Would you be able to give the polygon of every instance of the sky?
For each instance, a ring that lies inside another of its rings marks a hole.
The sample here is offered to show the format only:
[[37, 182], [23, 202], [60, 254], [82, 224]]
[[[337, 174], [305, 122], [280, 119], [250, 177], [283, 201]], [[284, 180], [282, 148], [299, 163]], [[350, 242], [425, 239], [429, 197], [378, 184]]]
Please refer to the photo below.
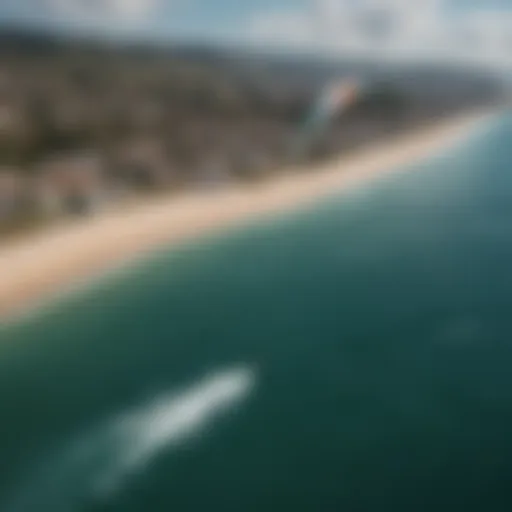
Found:
[[512, 0], [0, 0], [0, 21], [4, 26], [15, 23], [41, 26], [45, 28], [98, 33], [106, 37], [141, 38], [159, 40], [195, 40], [227, 43], [234, 45], [249, 45], [263, 48], [315, 52], [332, 55], [386, 60], [441, 61], [468, 63], [489, 68], [512, 70]]

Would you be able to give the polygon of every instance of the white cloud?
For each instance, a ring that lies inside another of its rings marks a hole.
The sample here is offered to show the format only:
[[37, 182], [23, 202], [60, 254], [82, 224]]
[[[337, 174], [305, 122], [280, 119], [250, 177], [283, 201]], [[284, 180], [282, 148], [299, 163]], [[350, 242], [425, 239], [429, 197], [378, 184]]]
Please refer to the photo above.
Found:
[[58, 15], [79, 18], [84, 21], [96, 21], [109, 19], [109, 21], [115, 20], [122, 21], [137, 21], [153, 12], [160, 0], [48, 0], [49, 7]]
[[348, 55], [365, 56], [381, 59], [425, 59], [475, 63], [484, 66], [512, 68], [512, 10], [483, 8], [468, 10], [448, 11], [447, 0], [311, 0], [311, 9], [284, 9], [258, 14], [251, 19], [246, 33], [252, 42], [320, 50]]

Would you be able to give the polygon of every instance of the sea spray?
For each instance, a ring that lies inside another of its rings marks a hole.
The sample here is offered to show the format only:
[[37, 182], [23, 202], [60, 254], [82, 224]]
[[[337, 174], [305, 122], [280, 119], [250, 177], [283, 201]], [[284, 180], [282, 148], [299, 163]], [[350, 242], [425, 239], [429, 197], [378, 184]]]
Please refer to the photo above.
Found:
[[129, 478], [143, 473], [154, 460], [173, 447], [179, 446], [208, 429], [219, 416], [232, 410], [249, 396], [255, 385], [255, 372], [247, 367], [236, 367], [206, 375], [187, 388], [163, 393], [143, 404], [119, 415], [84, 434], [68, 444], [54, 456], [47, 459], [35, 474], [20, 486], [14, 498], [5, 509], [6, 512], [26, 512], [48, 510], [55, 512], [74, 512], [84, 505], [108, 500], [123, 489]]

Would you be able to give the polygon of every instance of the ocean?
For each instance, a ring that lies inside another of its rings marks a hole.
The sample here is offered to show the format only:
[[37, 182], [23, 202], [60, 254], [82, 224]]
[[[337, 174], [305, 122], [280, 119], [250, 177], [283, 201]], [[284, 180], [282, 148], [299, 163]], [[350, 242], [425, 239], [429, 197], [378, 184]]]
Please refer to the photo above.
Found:
[[400, 173], [330, 197], [300, 211], [267, 219], [172, 250], [165, 248], [126, 270], [56, 302], [37, 315], [0, 329], [0, 512], [326, 511], [332, 512], [512, 511], [512, 116], [504, 116], [486, 125], [467, 140]]

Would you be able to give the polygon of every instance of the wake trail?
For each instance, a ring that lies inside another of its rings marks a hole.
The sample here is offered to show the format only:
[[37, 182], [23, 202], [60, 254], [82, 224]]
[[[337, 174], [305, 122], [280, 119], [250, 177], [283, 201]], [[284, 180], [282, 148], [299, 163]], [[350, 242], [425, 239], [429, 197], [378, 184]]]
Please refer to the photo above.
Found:
[[154, 461], [174, 447], [178, 447], [210, 428], [219, 417], [233, 410], [249, 396], [255, 386], [256, 376], [252, 369], [242, 366], [207, 374], [185, 389], [165, 392], [137, 407], [116, 416], [72, 441], [54, 456], [50, 457], [27, 481], [23, 482], [6, 508], [0, 507], [4, 512], [28, 512], [46, 510], [54, 512], [76, 512], [86, 504], [105, 502], [123, 490], [130, 479], [145, 472]]

